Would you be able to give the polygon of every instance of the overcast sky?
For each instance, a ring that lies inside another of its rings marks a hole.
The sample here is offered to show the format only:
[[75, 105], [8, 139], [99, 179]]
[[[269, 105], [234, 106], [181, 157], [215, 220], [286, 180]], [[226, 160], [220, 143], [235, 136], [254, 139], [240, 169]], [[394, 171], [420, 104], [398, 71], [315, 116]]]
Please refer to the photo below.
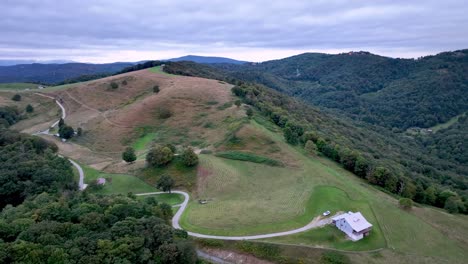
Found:
[[401, 0], [368, 0], [364, 1], [320, 0], [277, 1], [273, 0], [231, 0], [227, 1], [205, 0], [166, 0], [162, 1], [150, 0], [141, 1], [131, 0], [0, 0], [0, 59], [34, 59], [45, 60], [64, 59], [87, 62], [133, 61], [170, 58], [189, 54], [222, 56], [251, 61], [261, 61], [285, 57], [305, 52], [319, 52], [334, 53], [363, 50], [392, 57], [416, 57], [451, 50], [468, 48], [468, 5], [466, 0], [421, 1]]

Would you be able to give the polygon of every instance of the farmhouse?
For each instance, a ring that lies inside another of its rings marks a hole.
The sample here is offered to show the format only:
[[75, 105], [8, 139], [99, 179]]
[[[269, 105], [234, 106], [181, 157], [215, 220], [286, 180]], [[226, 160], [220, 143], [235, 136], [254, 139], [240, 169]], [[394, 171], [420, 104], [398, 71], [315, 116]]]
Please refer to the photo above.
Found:
[[347, 212], [349, 213], [342, 214], [332, 218], [332, 223], [339, 229], [345, 233], [354, 241], [358, 241], [364, 237], [369, 235], [371, 228], [372, 230], [372, 225], [366, 220], [360, 212], [352, 213], [354, 212]]

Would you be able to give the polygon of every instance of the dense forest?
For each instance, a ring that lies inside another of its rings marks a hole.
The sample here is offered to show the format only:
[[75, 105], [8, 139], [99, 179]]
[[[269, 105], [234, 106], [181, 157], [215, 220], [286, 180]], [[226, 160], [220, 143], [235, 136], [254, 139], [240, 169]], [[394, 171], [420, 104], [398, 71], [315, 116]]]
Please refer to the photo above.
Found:
[[17, 205], [21, 203], [28, 197], [44, 192], [56, 193], [65, 190], [71, 190], [75, 189], [75, 185], [72, 181], [73, 177], [71, 166], [68, 160], [62, 158], [56, 155], [57, 146], [46, 141], [40, 138], [17, 133], [7, 130], [0, 130], [0, 208], [2, 208], [7, 204]]
[[172, 217], [172, 211], [170, 206], [166, 204], [160, 204], [153, 198], [138, 200], [132, 196], [96, 196], [86, 193], [77, 193], [61, 196], [44, 193], [16, 207], [7, 206], [0, 215], [0, 263], [81, 263], [85, 264], [104, 263], [196, 263], [197, 258], [194, 246], [187, 238], [187, 232], [174, 230], [167, 224]]
[[0, 133], [0, 226], [0, 263], [139, 263], [197, 263], [197, 256], [193, 243], [187, 239], [187, 232], [173, 229], [169, 224], [172, 214], [171, 206], [159, 203], [152, 197], [141, 200], [130, 194], [126, 196], [103, 196], [77, 191], [70, 162], [56, 154], [57, 146], [40, 138], [2, 129]]
[[423, 57], [416, 60], [410, 59], [395, 59], [371, 54], [367, 52], [353, 52], [335, 55], [312, 53], [303, 54], [280, 60], [268, 61], [263, 63], [238, 65], [224, 64], [213, 64], [212, 66], [227, 72], [232, 76], [242, 80], [256, 82], [297, 97], [311, 104], [335, 110], [355, 119], [382, 126], [399, 130], [404, 130], [410, 127], [422, 127], [427, 128], [446, 121], [455, 116], [468, 111], [468, 49], [452, 52], [447, 52], [432, 56]]
[[[284, 129], [285, 137], [289, 143], [305, 145], [308, 140], [312, 140], [322, 154], [342, 164], [357, 175], [366, 179], [373, 184], [381, 186], [384, 190], [411, 198], [418, 202], [422, 202], [441, 207], [445, 207], [447, 193], [456, 195], [449, 201], [456, 200], [458, 211], [465, 211], [467, 199], [468, 180], [464, 175], [468, 175], [468, 168], [429, 151], [419, 140], [402, 134], [396, 133], [383, 127], [368, 124], [364, 122], [360, 122], [331, 114], [284, 95], [260, 84], [248, 83], [231, 76], [225, 72], [213, 68], [209, 72], [209, 66], [183, 63], [165, 66], [165, 71], [172, 72], [184, 72], [183, 75], [187, 75], [214, 78], [237, 84], [233, 90], [235, 94], [243, 99], [245, 103], [254, 106], [257, 110], [276, 124]], [[360, 171], [355, 169], [356, 162], [361, 166]], [[437, 197], [441, 195], [441, 199], [432, 199], [433, 194]], [[189, 72], [184, 70], [190, 68]]]

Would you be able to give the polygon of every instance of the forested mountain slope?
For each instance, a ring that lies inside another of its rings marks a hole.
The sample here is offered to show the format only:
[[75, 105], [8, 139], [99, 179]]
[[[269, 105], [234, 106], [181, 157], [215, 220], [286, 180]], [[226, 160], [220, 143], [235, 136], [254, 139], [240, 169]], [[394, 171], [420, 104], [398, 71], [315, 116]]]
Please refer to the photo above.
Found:
[[[308, 139], [315, 140], [317, 147], [322, 149], [323, 154], [338, 162], [342, 162], [350, 156], [355, 158], [360, 156], [364, 163], [365, 170], [361, 172], [354, 172], [362, 177], [371, 177], [370, 182], [375, 180], [372, 176], [379, 168], [386, 168], [378, 173], [383, 172], [385, 180], [373, 182], [392, 192], [400, 194], [407, 191], [411, 193], [405, 194], [419, 202], [424, 202], [424, 190], [432, 190], [434, 184], [440, 194], [444, 189], [453, 189], [463, 195], [467, 195], [468, 179], [463, 176], [468, 174], [467, 166], [455, 160], [438, 155], [437, 150], [428, 148], [427, 144], [438, 144], [434, 142], [422, 143], [426, 138], [415, 138], [399, 133], [395, 133], [384, 127], [369, 124], [334, 115], [280, 93], [261, 85], [244, 82], [219, 69], [209, 67], [186, 62], [166, 65], [165, 71], [180, 74], [221, 79], [238, 84], [237, 88], [233, 89], [240, 97], [244, 98], [244, 102], [255, 107], [273, 122], [284, 129], [286, 140], [293, 144], [305, 144]], [[457, 134], [455, 137], [462, 138], [465, 136]], [[416, 193], [422, 194], [419, 198]], [[320, 137], [324, 141], [318, 141]], [[438, 206], [442, 206], [439, 200]]]
[[30, 82], [52, 84], [59, 83], [69, 79], [75, 78], [84, 75], [91, 75], [107, 73], [111, 74], [119, 71], [134, 64], [135, 63], [124, 63], [116, 62], [118, 63], [98, 64], [77, 63], [55, 64], [26, 64], [10, 66], [0, 66], [0, 83], [19, 82]]
[[335, 55], [312, 53], [303, 54], [280, 60], [269, 61], [258, 64], [247, 64], [239, 66], [231, 65], [212, 65], [228, 72], [237, 78], [261, 83], [275, 89], [300, 98], [311, 104], [336, 110], [350, 117], [373, 124], [403, 130], [412, 127], [429, 127], [445, 122], [451, 118], [468, 110], [468, 50], [460, 50], [416, 59], [396, 59], [374, 55], [367, 52], [353, 52]]

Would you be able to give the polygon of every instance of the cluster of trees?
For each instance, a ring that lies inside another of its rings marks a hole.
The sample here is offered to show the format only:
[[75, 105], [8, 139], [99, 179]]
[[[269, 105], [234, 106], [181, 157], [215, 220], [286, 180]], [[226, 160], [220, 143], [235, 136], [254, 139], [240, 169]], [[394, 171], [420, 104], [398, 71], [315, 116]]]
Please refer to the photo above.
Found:
[[0, 107], [0, 128], [7, 128], [12, 125], [19, 121], [21, 119], [21, 115], [17, 108], [9, 106], [4, 106], [6, 107]]
[[193, 243], [187, 239], [187, 232], [179, 230], [175, 230], [168, 224], [172, 216], [172, 208], [166, 204], [159, 204], [152, 196], [143, 200], [137, 200], [134, 195], [122, 196], [98, 196], [85, 193], [70, 193], [62, 196], [43, 193], [17, 207], [8, 206], [0, 213], [0, 263], [162, 263], [197, 263], [197, 257]]
[[[157, 145], [150, 149], [146, 156], [146, 160], [149, 165], [155, 167], [161, 167], [166, 165], [170, 163], [174, 158], [176, 150], [175, 146], [171, 145], [172, 144], [168, 144], [164, 146], [160, 145]], [[198, 164], [198, 156], [194, 152], [192, 148], [186, 147], [180, 155], [180, 159], [186, 167], [190, 167], [194, 166]]]
[[[64, 139], [68, 139], [72, 138], [75, 134], [75, 132], [73, 128], [65, 123], [63, 119], [61, 118], [59, 121], [58, 126], [59, 128], [58, 133], [60, 137]], [[81, 131], [81, 129], [79, 130]], [[81, 132], [79, 133], [81, 134]]]
[[41, 138], [27, 135], [4, 129], [0, 129], [0, 209], [9, 204], [17, 205], [23, 202], [26, 198], [42, 192], [56, 193], [65, 190], [72, 190], [76, 188], [75, 184], [72, 182], [73, 176], [71, 165], [69, 161], [56, 155], [57, 146]]
[[[447, 192], [446, 188], [440, 187], [418, 178], [415, 180], [405, 175], [404, 172], [400, 171], [381, 163], [368, 153], [364, 155], [352, 148], [352, 145], [341, 145], [336, 143], [324, 134], [318, 135], [318, 131], [324, 127], [313, 127], [308, 119], [303, 119], [299, 122], [296, 116], [292, 115], [299, 110], [309, 110], [303, 108], [295, 109], [285, 108], [293, 104], [280, 97], [276, 97], [274, 93], [270, 94], [260, 86], [240, 83], [240, 86], [235, 86], [231, 91], [237, 96], [241, 97], [245, 102], [258, 108], [260, 112], [277, 125], [283, 128], [284, 137], [287, 142], [294, 145], [300, 144], [307, 148], [308, 153], [317, 150], [325, 156], [337, 162], [341, 163], [343, 167], [372, 184], [379, 186], [389, 192], [424, 203], [444, 208], [451, 212], [459, 212], [468, 213], [468, 198], [459, 196], [456, 192], [449, 192], [455, 194], [450, 197], [446, 197]], [[434, 190], [435, 199], [432, 198], [431, 193]], [[315, 111], [310, 111], [309, 114], [313, 114]]]
[[142, 63], [127, 67], [123, 69], [114, 75], [130, 72], [150, 68], [155, 67], [164, 64], [163, 62], [159, 61], [148, 61], [143, 63]]

